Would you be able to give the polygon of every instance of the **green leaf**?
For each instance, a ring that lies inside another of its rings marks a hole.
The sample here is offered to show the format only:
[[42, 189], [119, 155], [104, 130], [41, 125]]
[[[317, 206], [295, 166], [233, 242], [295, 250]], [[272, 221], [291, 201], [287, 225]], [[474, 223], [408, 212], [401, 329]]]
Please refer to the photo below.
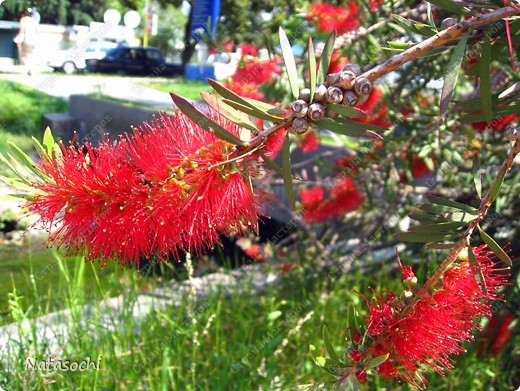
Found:
[[444, 250], [445, 249], [449, 249], [453, 248], [456, 244], [457, 243], [435, 243], [431, 242], [433, 243], [427, 243], [425, 246], [425, 247], [433, 249], [440, 249]]
[[439, 7], [456, 14], [467, 14], [469, 11], [465, 8], [457, 4], [453, 1], [449, 0], [429, 0], [428, 2]]
[[369, 370], [377, 367], [387, 360], [389, 356], [389, 353], [374, 358], [369, 362], [367, 367], [366, 370]]
[[372, 131], [364, 129], [360, 127], [356, 127], [347, 125], [336, 121], [325, 119], [318, 121], [311, 121], [320, 127], [331, 131], [340, 134], [346, 135], [351, 137], [368, 139], [371, 140], [379, 140], [383, 138], [380, 135]]
[[312, 38], [313, 37], [309, 36], [308, 45], [308, 65], [310, 77], [310, 87], [309, 85], [310, 93], [310, 102], [313, 101], [317, 77], [316, 59], [314, 47]]
[[[248, 107], [260, 113], [279, 114], [285, 114], [285, 111], [279, 109], [267, 103], [248, 98], [243, 98], [238, 95], [232, 91], [228, 89], [218, 82], [212, 79], [207, 78], [208, 82], [216, 92], [220, 94], [224, 98], [241, 104]], [[276, 117], [278, 121], [282, 121], [284, 119]]]
[[502, 167], [497, 177], [496, 176], [496, 180], [493, 184], [493, 187], [491, 191], [489, 203], [490, 204], [494, 203], [495, 200], [498, 195], [506, 174], [506, 168]]
[[433, 29], [429, 26], [428, 25], [415, 23], [414, 26], [418, 32], [420, 34], [427, 37], [431, 37], [437, 34], [437, 31]]
[[244, 159], [242, 165], [242, 170], [240, 170], [240, 173], [246, 184], [252, 195], [254, 191], [249, 169], [249, 163], [247, 159]]
[[282, 152], [282, 174], [286, 195], [290, 206], [294, 211], [296, 208], [296, 204], [293, 184], [292, 181], [293, 179], [291, 169], [290, 144], [289, 138], [287, 135], [283, 143]]
[[377, 132], [384, 132], [389, 129], [385, 127], [369, 123], [366, 123], [360, 122], [346, 118], [342, 117], [339, 117], [335, 120], [345, 124], [362, 129], [366, 129], [371, 130]]
[[282, 27], [279, 27], [279, 32], [280, 44], [284, 61], [284, 63], [292, 93], [294, 98], [298, 99], [299, 94], [298, 77], [295, 61], [293, 54], [291, 45]]
[[[251, 107], [260, 111], [266, 112], [266, 113], [274, 115], [285, 115], [286, 111], [279, 108], [268, 103], [254, 99], [245, 97], [241, 98]], [[278, 118], [279, 122], [283, 118]]]
[[279, 173], [280, 174], [282, 174], [282, 168], [277, 165], [273, 160], [266, 156], [264, 152], [261, 150], [259, 151], [260, 155], [269, 168]]
[[444, 78], [444, 83], [441, 94], [440, 103], [440, 113], [442, 116], [446, 112], [449, 103], [453, 95], [456, 84], [463, 59], [468, 38], [469, 33], [465, 33], [455, 48], [454, 52], [447, 67], [447, 72]]
[[13, 142], [8, 141], [7, 143], [10, 148], [15, 155], [19, 162], [23, 164], [26, 167], [39, 178], [44, 179], [48, 178], [38, 167], [34, 161], [17, 146]]
[[362, 118], [367, 117], [368, 114], [364, 111], [354, 107], [330, 103], [327, 103], [327, 109], [328, 109], [336, 113], [344, 116], [350, 118]]
[[449, 221], [448, 219], [430, 214], [423, 213], [417, 212], [419, 213], [413, 213], [409, 214], [409, 218], [410, 218], [417, 221], [425, 223], [444, 223]]
[[471, 270], [475, 279], [475, 280], [479, 286], [482, 292], [487, 295], [487, 289], [485, 279], [482, 270], [474, 252], [473, 248], [470, 246], [468, 246], [468, 256]]
[[452, 221], [469, 222], [475, 220], [476, 217], [474, 215], [466, 213], [467, 212], [459, 212], [451, 213], [451, 212], [446, 216]]
[[431, 3], [427, 2], [427, 15], [428, 21], [431, 27], [437, 30], [437, 27], [434, 20]]
[[453, 239], [453, 235], [447, 235], [443, 233], [418, 232], [417, 232], [401, 232], [393, 234], [393, 238], [396, 240], [400, 240], [401, 241], [418, 243], [437, 242]]
[[330, 336], [326, 325], [323, 325], [322, 332], [322, 336], [326, 352], [333, 361], [339, 361], [339, 359], [330, 340]]
[[479, 161], [478, 154], [474, 154], [473, 157], [473, 164], [472, 168], [474, 185], [479, 198], [482, 198], [482, 185], [481, 170]]
[[443, 222], [441, 223], [427, 224], [411, 227], [407, 230], [410, 232], [437, 232], [441, 233], [442, 232], [447, 233], [454, 230], [467, 225], [467, 222]]
[[210, 106], [225, 117], [237, 124], [243, 127], [258, 133], [258, 129], [254, 125], [249, 119], [247, 115], [236, 110], [215, 96], [208, 92], [202, 91], [200, 93], [203, 100]]
[[249, 106], [244, 105], [235, 101], [224, 98], [222, 101], [232, 107], [238, 110], [255, 117], [273, 122], [277, 122], [281, 121], [281, 118], [277, 117], [262, 111], [259, 111]]
[[190, 102], [178, 95], [170, 93], [172, 99], [179, 109], [199, 126], [209, 132], [213, 132], [217, 137], [234, 145], [247, 145], [244, 142], [211, 119], [209, 118], [194, 107]]
[[492, 105], [491, 76], [490, 75], [490, 66], [491, 62], [490, 55], [490, 45], [491, 47], [489, 36], [482, 45], [481, 50], [481, 57], [479, 61], [480, 85], [480, 99], [482, 107], [482, 111], [486, 122], [489, 126], [493, 118]]
[[49, 127], [47, 127], [44, 133], [43, 142], [43, 146], [48, 156], [52, 158], [54, 149], [55, 149], [55, 145], [56, 145], [51, 131]]
[[413, 22], [399, 15], [398, 15], [393, 14], [392, 17], [397, 24], [407, 32], [410, 34], [419, 34]]
[[495, 242], [493, 238], [491, 237], [486, 233], [478, 226], [477, 228], [478, 228], [480, 235], [483, 241], [487, 244], [491, 251], [493, 251], [495, 255], [509, 266], [512, 266], [512, 262], [510, 258], [499, 245]]
[[[516, 105], [498, 106], [493, 106], [493, 119], [503, 117], [512, 114], [518, 114], [520, 111], [520, 104], [514, 104]], [[480, 113], [481, 114], [473, 114], [465, 116], [458, 118], [458, 121], [465, 123], [472, 123], [485, 121], [484, 114]]]
[[406, 43], [391, 41], [387, 41], [387, 43], [390, 47], [394, 49], [405, 50], [410, 48], [411, 47], [415, 46], [415, 44], [413, 43]]
[[432, 203], [436, 205], [439, 205], [444, 206], [475, 215], [478, 215], [479, 213], [478, 209], [465, 204], [435, 196], [427, 196], [427, 199]]
[[332, 54], [334, 49], [334, 46], [336, 38], [336, 31], [334, 30], [329, 35], [323, 49], [320, 60], [319, 71], [317, 77], [317, 82], [320, 83], [324, 82], [327, 74], [331, 59]]

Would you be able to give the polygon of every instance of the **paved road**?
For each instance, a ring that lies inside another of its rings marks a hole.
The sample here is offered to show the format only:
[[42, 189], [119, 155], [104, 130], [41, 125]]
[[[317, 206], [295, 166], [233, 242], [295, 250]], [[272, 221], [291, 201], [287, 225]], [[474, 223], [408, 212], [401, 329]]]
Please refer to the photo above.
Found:
[[[0, 73], [0, 79], [4, 79], [26, 84], [43, 92], [48, 94], [66, 99], [71, 95], [76, 94], [83, 94], [98, 93], [115, 98], [133, 102], [150, 104], [155, 106], [172, 108], [172, 102], [168, 93], [149, 88], [152, 79], [145, 77], [140, 78], [108, 75], [104, 76], [94, 75], [66, 75], [58, 73], [44, 73], [38, 72], [32, 75], [28, 75], [23, 67], [11, 67], [11, 73]], [[153, 81], [166, 80], [172, 81], [170, 79], [165, 79], [153, 78]], [[0, 69], [4, 71], [8, 69]]]

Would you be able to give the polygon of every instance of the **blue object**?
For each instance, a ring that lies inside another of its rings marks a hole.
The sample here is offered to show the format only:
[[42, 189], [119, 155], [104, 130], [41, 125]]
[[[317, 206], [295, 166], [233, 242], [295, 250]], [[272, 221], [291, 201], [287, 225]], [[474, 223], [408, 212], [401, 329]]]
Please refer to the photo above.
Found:
[[[215, 33], [217, 21], [220, 15], [221, 0], [194, 0], [192, 5], [191, 26], [190, 37], [196, 40], [200, 40], [203, 34], [211, 33], [213, 36]], [[208, 18], [210, 22], [210, 26], [208, 26]]]
[[212, 65], [187, 64], [185, 70], [185, 76], [186, 80], [201, 80], [205, 81], [208, 77], [209, 78], [215, 79], [215, 75], [214, 66]]

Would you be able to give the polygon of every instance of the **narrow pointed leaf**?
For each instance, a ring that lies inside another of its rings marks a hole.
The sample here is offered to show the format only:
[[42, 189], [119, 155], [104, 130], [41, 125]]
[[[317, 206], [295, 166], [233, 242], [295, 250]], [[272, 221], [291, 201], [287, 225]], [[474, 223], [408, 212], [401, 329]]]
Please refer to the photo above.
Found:
[[427, 198], [431, 203], [448, 207], [465, 212], [471, 214], [477, 215], [479, 214], [478, 209], [465, 204], [460, 203], [455, 201], [434, 196], [428, 196]]
[[425, 247], [433, 249], [449, 249], [453, 248], [456, 244], [457, 243], [436, 243], [432, 242], [426, 244]]
[[266, 120], [274, 122], [280, 122], [281, 118], [272, 115], [262, 111], [259, 111], [255, 109], [237, 102], [227, 99], [223, 99], [222, 101], [232, 107], [242, 112], [255, 117]]
[[473, 164], [472, 168], [474, 185], [479, 198], [482, 198], [482, 185], [481, 170], [479, 161], [478, 154], [474, 154], [473, 157]]
[[478, 229], [481, 237], [483, 241], [487, 244], [491, 251], [493, 251], [495, 255], [509, 266], [512, 266], [512, 262], [510, 258], [504, 251], [495, 241], [495, 240], [486, 233], [478, 226]]
[[456, 212], [454, 213], [449, 213], [447, 216], [449, 220], [453, 221], [462, 222], [462, 221], [466, 222], [466, 223], [476, 219], [475, 215], [469, 214], [465, 212]]
[[312, 102], [314, 97], [316, 81], [317, 81], [317, 76], [316, 59], [314, 47], [312, 37], [309, 37], [308, 44], [308, 63], [310, 79], [310, 87], [309, 85], [310, 93], [310, 102]]
[[503, 167], [496, 178], [496, 180], [493, 185], [494, 186], [491, 192], [489, 203], [492, 204], [495, 200], [499, 193], [501, 187], [503, 183], [506, 172], [506, 171]]
[[[7, 166], [18, 178], [26, 184], [28, 185], [30, 184], [30, 180], [26, 177], [26, 173], [23, 173], [14, 166], [4, 155], [0, 153], [0, 162]], [[11, 159], [13, 158], [9, 155]]]
[[331, 131], [335, 133], [346, 135], [351, 137], [368, 139], [371, 140], [379, 140], [383, 138], [380, 135], [372, 131], [357, 127], [350, 126], [339, 122], [325, 119], [318, 121], [313, 122], [320, 127]]
[[34, 161], [17, 146], [13, 143], [8, 141], [7, 143], [10, 148], [15, 155], [19, 162], [25, 166], [33, 173], [38, 177], [43, 179], [47, 177], [45, 174], [43, 174]]
[[298, 75], [294, 57], [291, 45], [282, 27], [279, 27], [279, 31], [280, 45], [282, 50], [282, 54], [284, 61], [285, 68], [288, 76], [288, 80], [290, 85], [292, 94], [295, 99], [298, 99], [299, 92], [298, 79]]
[[32, 141], [35, 148], [38, 154], [42, 159], [47, 158], [47, 152], [38, 139], [36, 139], [33, 135], [32, 137]]
[[470, 246], [468, 246], [468, 254], [470, 266], [472, 272], [475, 279], [481, 290], [484, 294], [487, 294], [487, 288], [482, 270], [474, 252], [473, 248]]
[[276, 164], [273, 160], [266, 156], [262, 150], [260, 150], [260, 155], [268, 167], [277, 172], [280, 174], [282, 174], [282, 168]]
[[240, 173], [246, 184], [252, 195], [254, 191], [249, 169], [249, 163], [247, 159], [244, 159], [242, 165], [243, 165], [242, 169]]
[[342, 117], [339, 117], [335, 120], [342, 123], [347, 124], [350, 126], [354, 127], [358, 127], [358, 128], [371, 130], [377, 132], [383, 132], [387, 130], [387, 128], [385, 127], [369, 123], [366, 123], [360, 122], [346, 118]]
[[362, 118], [367, 117], [368, 114], [364, 111], [354, 107], [341, 105], [338, 104], [328, 103], [326, 108], [336, 113], [344, 116], [348, 118]]
[[446, 223], [429, 224], [425, 224], [417, 226], [411, 227], [409, 228], [409, 232], [432, 232], [447, 233], [456, 229], [467, 225], [467, 222], [444, 222]]
[[480, 99], [482, 107], [482, 111], [486, 122], [489, 126], [493, 118], [492, 105], [491, 76], [490, 75], [490, 65], [491, 61], [490, 54], [490, 45], [491, 47], [489, 36], [484, 42], [481, 48], [481, 57], [479, 61], [480, 85]]
[[276, 115], [287, 115], [286, 111], [279, 108], [268, 103], [254, 99], [250, 98], [243, 97], [243, 100], [251, 107], [256, 109], [260, 111], [263, 111], [269, 114]]
[[[207, 78], [208, 82], [216, 92], [220, 94], [224, 98], [241, 104], [259, 112], [266, 112], [270, 114], [285, 114], [285, 111], [284, 111], [264, 102], [249, 98], [244, 98], [238, 95], [234, 92], [225, 87], [221, 84], [215, 80]], [[278, 122], [282, 120], [281, 118], [278, 118]]]
[[215, 96], [207, 92], [203, 91], [200, 93], [203, 100], [210, 106], [225, 117], [237, 124], [252, 131], [257, 132], [258, 130], [255, 126], [249, 119], [247, 115], [236, 110]]
[[456, 4], [454, 1], [450, 0], [429, 0], [428, 2], [439, 7], [451, 12], [458, 14], [464, 14], [468, 13], [468, 10], [460, 5]]
[[411, 213], [410, 215], [409, 213], [409, 218], [424, 223], [444, 223], [449, 222], [449, 220], [443, 217], [436, 216], [431, 214], [421, 213]]
[[51, 128], [47, 127], [44, 133], [43, 142], [43, 146], [49, 157], [53, 157], [53, 151], [56, 145], [54, 139], [52, 135]]
[[319, 69], [317, 77], [317, 82], [322, 83], [325, 79], [327, 74], [331, 59], [332, 53], [334, 49], [334, 46], [336, 38], [336, 32], [334, 29], [329, 36], [324, 46], [320, 60]]
[[408, 242], [420, 243], [437, 242], [453, 239], [453, 235], [447, 235], [443, 233], [436, 233], [414, 232], [400, 232], [393, 235], [393, 238], [397, 240]]
[[292, 174], [291, 167], [290, 146], [289, 137], [287, 136], [284, 141], [282, 149], [282, 174], [286, 195], [290, 206], [294, 211], [296, 208], [296, 204], [293, 184], [292, 181], [293, 179]]
[[335, 361], [339, 361], [339, 359], [330, 340], [330, 336], [326, 325], [323, 325], [322, 332], [322, 336], [325, 348], [327, 353], [331, 359]]
[[190, 102], [176, 94], [170, 93], [173, 101], [180, 110], [200, 127], [209, 132], [213, 132], [217, 137], [234, 145], [245, 145], [245, 143], [236, 136], [205, 115], [194, 107]]
[[[516, 105], [496, 106], [493, 107], [493, 119], [503, 117], [507, 115], [514, 114], [518, 114], [520, 111], [520, 104], [514, 104]], [[484, 114], [480, 113], [481, 114], [473, 114], [465, 116], [458, 118], [458, 121], [465, 123], [472, 123], [485, 121]]]
[[461, 39], [456, 46], [453, 54], [447, 68], [447, 72], [444, 78], [444, 83], [441, 94], [440, 103], [440, 113], [442, 116], [446, 112], [449, 103], [453, 95], [456, 84], [463, 59], [466, 46], [468, 38], [468, 33], [466, 33]]
[[389, 356], [389, 353], [387, 353], [387, 354], [376, 357], [371, 360], [368, 365], [366, 369], [367, 370], [369, 370], [377, 367], [387, 360]]

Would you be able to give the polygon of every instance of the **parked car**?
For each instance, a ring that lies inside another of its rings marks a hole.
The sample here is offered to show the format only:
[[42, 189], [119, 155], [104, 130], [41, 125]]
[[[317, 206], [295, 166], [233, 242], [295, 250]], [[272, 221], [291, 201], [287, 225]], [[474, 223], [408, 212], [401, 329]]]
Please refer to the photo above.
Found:
[[108, 50], [105, 56], [99, 59], [90, 59], [86, 61], [87, 69], [91, 72], [99, 72], [125, 74], [133, 74], [144, 75], [163, 76], [180, 75], [182, 72], [181, 64], [177, 64], [166, 61], [160, 50], [154, 47], [125, 47], [121, 46], [116, 48]]
[[100, 59], [104, 57], [109, 49], [117, 48], [118, 44], [110, 41], [95, 41], [93, 42], [86, 42], [86, 43], [67, 50], [59, 51], [52, 54], [52, 58], [48, 60], [47, 65], [56, 71], [60, 71], [69, 74], [85, 71], [86, 69], [86, 59]]

